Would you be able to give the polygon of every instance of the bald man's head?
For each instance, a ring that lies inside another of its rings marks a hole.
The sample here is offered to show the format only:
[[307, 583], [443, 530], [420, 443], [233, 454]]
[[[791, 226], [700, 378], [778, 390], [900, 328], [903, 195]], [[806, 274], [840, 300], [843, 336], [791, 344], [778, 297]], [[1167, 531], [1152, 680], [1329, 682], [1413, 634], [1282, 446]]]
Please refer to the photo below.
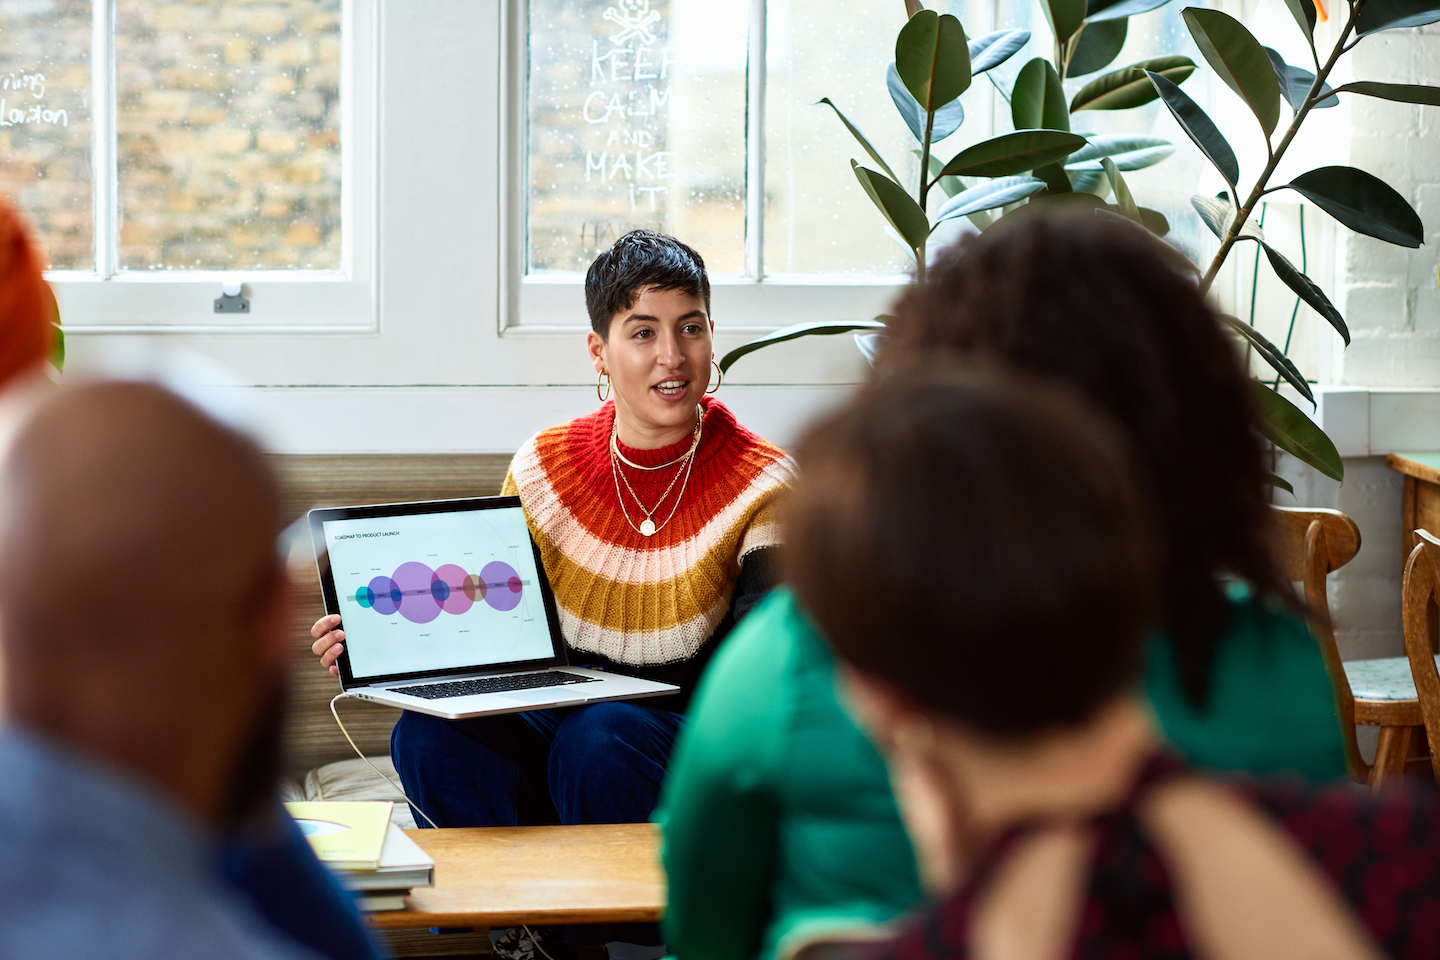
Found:
[[[275, 485], [256, 446], [159, 386], [125, 382], [100, 382], [62, 389], [38, 406], [0, 464], [0, 639], [11, 671], [78, 662], [174, 667], [178, 672], [225, 667], [246, 657], [244, 636], [277, 581], [276, 539], [281, 519]], [[10, 676], [7, 687], [25, 680]]]

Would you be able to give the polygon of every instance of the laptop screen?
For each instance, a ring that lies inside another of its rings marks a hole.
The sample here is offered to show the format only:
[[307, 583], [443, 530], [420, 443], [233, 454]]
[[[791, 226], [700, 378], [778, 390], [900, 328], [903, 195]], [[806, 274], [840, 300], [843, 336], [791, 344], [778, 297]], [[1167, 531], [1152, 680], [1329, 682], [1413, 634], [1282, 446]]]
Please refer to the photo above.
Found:
[[[366, 680], [554, 659], [555, 653], [542, 578], [522, 509], [518, 505], [476, 509], [455, 509], [462, 501], [431, 504], [395, 505], [379, 508], [343, 508], [314, 511], [328, 560], [327, 604], [336, 603], [341, 614], [352, 680]], [[395, 512], [408, 506], [440, 512]]]

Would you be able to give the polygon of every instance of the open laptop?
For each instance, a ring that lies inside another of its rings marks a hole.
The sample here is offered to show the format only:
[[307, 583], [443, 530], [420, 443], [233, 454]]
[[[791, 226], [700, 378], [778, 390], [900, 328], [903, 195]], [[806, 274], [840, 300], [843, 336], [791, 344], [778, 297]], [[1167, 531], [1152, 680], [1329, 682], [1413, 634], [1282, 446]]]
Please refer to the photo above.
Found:
[[308, 516], [327, 613], [341, 615], [345, 650], [338, 662], [342, 687], [348, 695], [449, 719], [665, 695], [679, 691], [676, 686], [568, 665], [554, 599], [517, 496], [436, 501], [313, 509]]

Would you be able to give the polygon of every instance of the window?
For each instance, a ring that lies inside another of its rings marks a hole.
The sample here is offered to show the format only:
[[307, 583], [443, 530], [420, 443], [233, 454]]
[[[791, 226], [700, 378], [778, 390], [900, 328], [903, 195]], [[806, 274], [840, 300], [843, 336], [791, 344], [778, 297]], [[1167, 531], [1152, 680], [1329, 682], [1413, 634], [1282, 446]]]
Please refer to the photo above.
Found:
[[[827, 108], [812, 106], [820, 97], [854, 94], [856, 102], [884, 99], [883, 74], [904, 9], [897, 0], [752, 0], [725, 4], [703, 0], [528, 0], [520, 68], [511, 77], [525, 92], [525, 134], [514, 188], [524, 199], [515, 244], [523, 249], [510, 278], [520, 291], [507, 318], [510, 325], [573, 325], [585, 322], [577, 291], [580, 275], [596, 254], [629, 229], [644, 227], [675, 234], [700, 249], [715, 282], [715, 312], [729, 328], [775, 326], [803, 314], [873, 316], [888, 302], [906, 270], [905, 253], [886, 238], [846, 164], [848, 137]], [[905, 128], [886, 100], [879, 138], [899, 160], [906, 157]]]
[[[31, 221], [46, 251], [67, 326], [184, 328], [374, 326], [368, 234], [370, 165], [365, 157], [370, 125], [364, 118], [371, 95], [352, 51], [370, 35], [369, 14], [337, 0], [276, 0], [256, 4], [196, 3], [177, 0], [28, 0], [0, 6], [0, 189], [14, 197]], [[254, 307], [247, 315], [214, 313], [221, 282], [239, 279]]]
[[[904, 16], [902, 0], [750, 0], [747, 4], [692, 0], [529, 0], [523, 76], [527, 129], [521, 164], [525, 207], [516, 242], [525, 252], [512, 280], [522, 289], [512, 323], [578, 323], [574, 286], [591, 258], [629, 228], [646, 227], [676, 234], [701, 249], [717, 283], [716, 293], [755, 326], [793, 322], [797, 316], [855, 318], [879, 313], [910, 266], [906, 253], [887, 233], [846, 164], [857, 148], [832, 111], [816, 102], [828, 96], [844, 109], [908, 183], [918, 172], [913, 139], [889, 101], [883, 74]], [[1043, 14], [1028, 0], [943, 0], [925, 4], [958, 16], [972, 35], [1014, 26], [1033, 30], [1032, 42], [986, 81], [978, 79], [963, 98], [967, 122], [939, 148], [942, 156], [1011, 128], [1005, 94], [1019, 69], [1033, 56], [1047, 56], [1051, 40]], [[1158, 104], [1120, 115], [1081, 114], [1077, 130], [1157, 132], [1175, 139], [1178, 153], [1157, 170], [1136, 172], [1132, 182], [1143, 202], [1166, 213], [1192, 248], [1204, 241], [1186, 210], [1204, 164]], [[1177, 3], [1132, 19], [1126, 44], [1110, 70], [1157, 54], [1194, 52]]]

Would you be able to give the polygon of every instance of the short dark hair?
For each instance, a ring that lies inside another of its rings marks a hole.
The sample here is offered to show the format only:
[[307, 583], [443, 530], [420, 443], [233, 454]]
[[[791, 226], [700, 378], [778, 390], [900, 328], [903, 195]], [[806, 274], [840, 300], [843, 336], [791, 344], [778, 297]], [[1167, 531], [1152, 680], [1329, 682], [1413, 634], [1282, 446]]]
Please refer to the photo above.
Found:
[[597, 256], [588, 269], [585, 282], [586, 303], [592, 329], [604, 339], [608, 339], [610, 324], [617, 313], [633, 306], [644, 288], [676, 289], [689, 296], [702, 298], [708, 315], [711, 303], [710, 285], [703, 260], [699, 253], [674, 237], [648, 230], [636, 229], [622, 236], [608, 249]]
[[1121, 436], [1079, 397], [1023, 375], [951, 370], [880, 380], [810, 430], [798, 448], [802, 473], [787, 508], [786, 574], [798, 597], [841, 658], [897, 687], [923, 706], [988, 735], [1014, 739], [1082, 723], [1139, 681], [1156, 588], [1150, 514]]
[[1269, 536], [1272, 528], [1263, 445], [1255, 430], [1253, 387], [1241, 366], [1236, 348], [1201, 295], [1193, 275], [1178, 269], [1179, 254], [1140, 228], [1089, 214], [1038, 214], [1003, 219], [972, 241], [947, 252], [924, 284], [910, 287], [896, 305], [881, 366], [900, 375], [910, 363], [946, 354], [985, 359], [1067, 383], [1125, 428], [1159, 520], [1163, 588], [1161, 625], [1174, 641], [1181, 682], [1192, 704], [1205, 704], [1216, 646], [1232, 616], [1221, 575], [1243, 578], [1261, 598], [1275, 598], [1299, 611], [1298, 597], [1275, 568]]

